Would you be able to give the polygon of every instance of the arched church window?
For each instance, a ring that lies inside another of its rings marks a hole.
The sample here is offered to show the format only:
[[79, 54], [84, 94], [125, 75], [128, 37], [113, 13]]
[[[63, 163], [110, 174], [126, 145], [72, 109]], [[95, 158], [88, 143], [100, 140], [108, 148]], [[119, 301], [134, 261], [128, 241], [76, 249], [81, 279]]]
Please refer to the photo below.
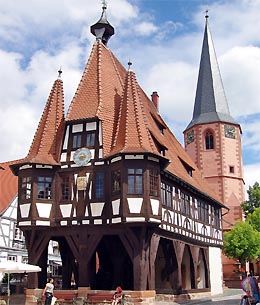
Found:
[[205, 135], [205, 144], [206, 150], [213, 149], [214, 149], [214, 137], [212, 132], [211, 131], [207, 131]]

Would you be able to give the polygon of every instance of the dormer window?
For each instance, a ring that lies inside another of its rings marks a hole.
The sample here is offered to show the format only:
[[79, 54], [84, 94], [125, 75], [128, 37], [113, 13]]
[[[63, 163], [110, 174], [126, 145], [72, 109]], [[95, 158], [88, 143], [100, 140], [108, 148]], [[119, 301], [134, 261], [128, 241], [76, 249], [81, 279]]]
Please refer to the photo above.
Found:
[[91, 131], [93, 132], [87, 132], [86, 139], [86, 147], [91, 148], [89, 147], [94, 147], [95, 143], [95, 131]]
[[179, 158], [182, 164], [189, 175], [191, 178], [193, 175], [194, 167], [193, 169], [190, 165], [180, 158]]
[[73, 140], [72, 147], [73, 149], [80, 148], [81, 146], [81, 141], [82, 135], [80, 134], [74, 134], [73, 136]]
[[205, 146], [206, 150], [214, 149], [214, 137], [212, 132], [211, 131], [207, 131], [205, 135]]

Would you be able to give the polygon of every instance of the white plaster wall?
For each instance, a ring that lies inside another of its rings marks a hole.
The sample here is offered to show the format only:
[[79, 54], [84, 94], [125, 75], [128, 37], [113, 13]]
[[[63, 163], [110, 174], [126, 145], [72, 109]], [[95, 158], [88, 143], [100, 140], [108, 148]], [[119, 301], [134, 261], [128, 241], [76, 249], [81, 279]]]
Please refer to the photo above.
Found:
[[210, 275], [211, 291], [211, 295], [214, 295], [223, 293], [223, 287], [222, 268], [221, 249], [219, 248], [213, 247], [209, 247], [209, 265]]

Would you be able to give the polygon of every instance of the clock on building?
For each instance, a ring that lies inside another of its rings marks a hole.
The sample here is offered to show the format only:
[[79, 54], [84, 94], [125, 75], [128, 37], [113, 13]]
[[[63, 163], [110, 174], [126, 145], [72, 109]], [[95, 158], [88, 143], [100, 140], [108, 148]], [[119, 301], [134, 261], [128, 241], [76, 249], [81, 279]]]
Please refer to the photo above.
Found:
[[194, 140], [194, 130], [192, 130], [188, 132], [187, 135], [187, 144], [189, 144], [193, 142]]
[[79, 149], [75, 151], [73, 158], [74, 162], [78, 165], [82, 166], [87, 165], [90, 160], [92, 156], [90, 150], [87, 148], [79, 148]]
[[230, 125], [224, 125], [224, 129], [225, 137], [235, 139], [235, 127]]

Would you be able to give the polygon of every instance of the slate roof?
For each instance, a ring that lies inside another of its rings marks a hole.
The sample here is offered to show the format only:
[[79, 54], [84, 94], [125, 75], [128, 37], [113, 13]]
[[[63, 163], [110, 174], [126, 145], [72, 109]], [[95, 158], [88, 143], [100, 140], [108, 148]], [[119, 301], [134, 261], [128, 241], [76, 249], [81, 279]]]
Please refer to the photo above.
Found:
[[206, 21], [203, 42], [200, 64], [198, 80], [193, 114], [193, 117], [186, 129], [188, 129], [195, 125], [200, 124], [204, 124], [214, 122], [224, 122], [238, 125], [235, 121], [230, 114], [228, 105], [220, 73], [218, 64], [210, 31], [208, 20], [208, 16], [206, 16]]
[[17, 161], [11, 161], [13, 162], [8, 162], [0, 163], [0, 216], [2, 215], [9, 206], [12, 201], [14, 200], [17, 195], [18, 191], [18, 177], [15, 176], [12, 172], [9, 166], [11, 164]]
[[15, 172], [18, 166], [18, 165], [32, 163], [54, 165], [59, 165], [60, 154], [61, 146], [61, 141], [63, 133], [64, 113], [64, 104], [63, 87], [63, 83], [61, 79], [57, 79], [54, 83], [45, 107], [41, 118], [28, 154], [25, 158], [18, 161], [11, 166]]

